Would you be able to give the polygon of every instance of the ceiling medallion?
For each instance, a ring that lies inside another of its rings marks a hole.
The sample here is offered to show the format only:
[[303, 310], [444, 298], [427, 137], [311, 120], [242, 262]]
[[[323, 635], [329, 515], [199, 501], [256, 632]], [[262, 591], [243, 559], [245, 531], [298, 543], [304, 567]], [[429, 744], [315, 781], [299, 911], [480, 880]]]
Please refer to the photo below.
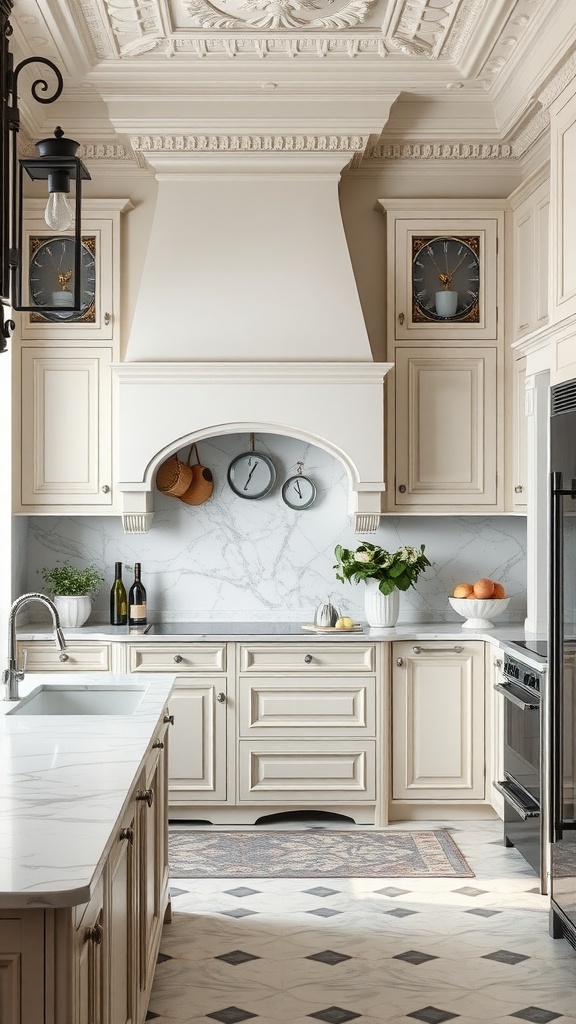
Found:
[[376, 0], [218, 0], [218, 4], [208, 0], [187, 0], [184, 6], [193, 26], [199, 28], [222, 29], [255, 28], [268, 30], [285, 29], [342, 29], [363, 23], [367, 13]]

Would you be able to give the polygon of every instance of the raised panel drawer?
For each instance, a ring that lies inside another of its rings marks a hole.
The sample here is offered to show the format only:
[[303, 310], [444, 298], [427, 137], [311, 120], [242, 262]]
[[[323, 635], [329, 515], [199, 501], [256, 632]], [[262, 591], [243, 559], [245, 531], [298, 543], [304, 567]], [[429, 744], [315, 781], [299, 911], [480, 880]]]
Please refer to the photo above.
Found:
[[273, 745], [264, 741], [241, 741], [239, 753], [239, 801], [306, 803], [323, 802], [375, 800], [375, 741], [368, 741], [364, 743], [306, 740], [305, 744], [287, 740]]
[[75, 644], [68, 641], [65, 651], [60, 651], [53, 642], [18, 641], [18, 664], [22, 665], [23, 651], [27, 649], [26, 664], [26, 672], [43, 671], [111, 671], [111, 646], [107, 644], [91, 644], [85, 643]]
[[300, 734], [304, 730], [327, 730], [331, 733], [340, 733], [343, 729], [348, 735], [352, 730], [363, 735], [375, 736], [376, 710], [375, 679], [357, 680], [353, 678], [327, 679], [323, 682], [311, 681], [303, 676], [296, 680], [274, 679], [242, 680], [239, 704], [240, 726], [240, 736], [248, 736], [256, 732], [274, 735], [295, 731]]
[[140, 645], [131, 645], [129, 651], [129, 672], [222, 672], [226, 671], [226, 646], [221, 644], [161, 644], [148, 643]]
[[244, 645], [240, 647], [240, 671], [244, 673], [269, 672], [273, 671], [303, 674], [325, 671], [343, 673], [357, 672], [370, 673], [375, 672], [375, 648], [373, 644], [360, 642], [327, 644], [315, 642], [308, 645], [304, 644]]

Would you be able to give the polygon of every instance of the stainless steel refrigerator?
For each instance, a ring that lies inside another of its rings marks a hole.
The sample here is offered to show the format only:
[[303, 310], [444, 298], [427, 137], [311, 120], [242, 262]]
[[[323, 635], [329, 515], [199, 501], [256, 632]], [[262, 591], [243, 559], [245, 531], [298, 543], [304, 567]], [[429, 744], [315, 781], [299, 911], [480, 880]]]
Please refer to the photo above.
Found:
[[548, 651], [548, 679], [544, 703], [545, 717], [544, 785], [548, 792], [549, 890], [551, 898], [550, 931], [555, 937], [564, 936], [576, 949], [576, 380], [554, 386], [551, 391], [550, 442], [550, 565]]

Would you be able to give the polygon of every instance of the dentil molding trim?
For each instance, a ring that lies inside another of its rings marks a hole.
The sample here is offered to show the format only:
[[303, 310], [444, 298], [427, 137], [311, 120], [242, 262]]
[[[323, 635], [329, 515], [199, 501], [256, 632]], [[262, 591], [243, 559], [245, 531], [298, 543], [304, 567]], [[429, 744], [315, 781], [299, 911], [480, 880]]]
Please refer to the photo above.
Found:
[[210, 135], [136, 135], [130, 137], [131, 146], [135, 152], [243, 152], [309, 152], [313, 153], [326, 152], [336, 152], [355, 153], [363, 151], [368, 141], [369, 135], [314, 135], [310, 134], [270, 135], [228, 135], [224, 134]]

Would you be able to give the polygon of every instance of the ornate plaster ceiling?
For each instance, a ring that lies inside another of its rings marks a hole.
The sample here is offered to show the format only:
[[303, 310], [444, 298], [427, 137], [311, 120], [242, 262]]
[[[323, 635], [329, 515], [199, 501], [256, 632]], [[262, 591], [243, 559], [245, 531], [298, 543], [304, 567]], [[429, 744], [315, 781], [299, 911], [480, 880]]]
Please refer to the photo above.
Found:
[[[572, 73], [572, 47], [576, 48], [576, 21], [571, 0], [15, 0], [13, 19], [15, 46], [23, 56], [35, 52], [55, 59], [65, 72], [67, 128], [90, 148], [87, 156], [125, 159], [146, 138], [155, 148], [189, 146], [189, 139], [228, 137], [269, 139], [279, 131], [288, 137], [358, 135], [358, 149], [377, 160], [415, 159], [503, 160], [520, 157], [547, 128], [546, 97], [554, 93], [554, 82]], [[41, 129], [48, 114], [24, 103], [23, 122], [32, 137]]]

